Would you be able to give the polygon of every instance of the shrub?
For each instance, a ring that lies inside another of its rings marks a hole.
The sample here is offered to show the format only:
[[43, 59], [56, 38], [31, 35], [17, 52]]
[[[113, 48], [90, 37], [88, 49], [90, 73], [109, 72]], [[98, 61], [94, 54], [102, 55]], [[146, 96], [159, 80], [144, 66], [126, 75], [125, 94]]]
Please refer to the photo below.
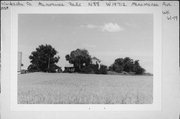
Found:
[[122, 72], [124, 68], [122, 66], [118, 66], [115, 68], [115, 72], [121, 73]]
[[107, 74], [107, 66], [104, 65], [100, 65], [100, 68], [98, 72], [100, 74]]
[[40, 71], [36, 65], [31, 64], [31, 65], [28, 66], [28, 71], [31, 72], [39, 72]]
[[82, 73], [94, 73], [92, 68], [89, 64], [89, 66], [83, 67], [81, 70]]
[[100, 65], [100, 67], [98, 70], [98, 65], [96, 64], [97, 65], [93, 64], [91, 64], [87, 66], [82, 68], [81, 72], [83, 73], [87, 73], [90, 74], [88, 73], [93, 74], [107, 74], [107, 66], [103, 65]]
[[140, 74], [144, 74], [145, 70], [145, 69], [139, 66], [139, 67], [136, 68], [135, 73], [135, 74], [140, 75]]
[[98, 74], [99, 70], [98, 72], [98, 66], [99, 68], [98, 64], [91, 64], [90, 67], [92, 69], [93, 73]]

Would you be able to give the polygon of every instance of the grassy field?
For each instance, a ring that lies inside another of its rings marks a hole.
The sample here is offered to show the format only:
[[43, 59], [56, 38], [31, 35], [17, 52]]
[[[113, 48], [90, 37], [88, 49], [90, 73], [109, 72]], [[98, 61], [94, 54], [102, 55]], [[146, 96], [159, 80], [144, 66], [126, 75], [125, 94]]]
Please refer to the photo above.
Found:
[[153, 100], [153, 76], [132, 76], [110, 75], [106, 75], [84, 74], [79, 74], [57, 73], [30, 73], [28, 74], [22, 74], [18, 75], [18, 103], [21, 104], [151, 104]]

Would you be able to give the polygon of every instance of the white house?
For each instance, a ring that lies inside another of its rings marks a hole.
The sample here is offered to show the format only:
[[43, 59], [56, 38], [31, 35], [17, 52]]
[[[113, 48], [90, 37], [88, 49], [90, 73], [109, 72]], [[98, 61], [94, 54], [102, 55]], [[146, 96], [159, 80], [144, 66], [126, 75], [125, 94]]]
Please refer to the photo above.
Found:
[[101, 62], [101, 60], [97, 59], [99, 58], [93, 57], [92, 57], [91, 61], [92, 59], [92, 64], [96, 64], [94, 65], [98, 64], [98, 68], [100, 68]]
[[71, 73], [75, 71], [74, 65], [72, 64], [66, 64], [63, 71], [66, 72], [70, 72]]

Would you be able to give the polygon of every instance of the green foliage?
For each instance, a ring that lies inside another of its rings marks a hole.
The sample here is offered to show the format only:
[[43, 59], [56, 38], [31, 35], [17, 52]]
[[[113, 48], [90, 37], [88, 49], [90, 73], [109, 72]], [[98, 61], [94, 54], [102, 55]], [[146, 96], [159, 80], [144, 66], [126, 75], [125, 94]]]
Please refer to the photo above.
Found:
[[89, 65], [88, 66], [83, 68], [82, 71], [82, 73], [93, 74], [107, 74], [107, 66], [103, 65], [102, 66], [101, 64], [99, 69], [97, 64], [95, 65], [96, 64], [91, 64]]
[[85, 49], [77, 49], [73, 51], [72, 50], [70, 54], [66, 55], [66, 57], [65, 57], [68, 62], [69, 60], [69, 63], [74, 65], [75, 71], [76, 72], [82, 72], [82, 70], [83, 68], [88, 66], [89, 64], [90, 66], [91, 60], [91, 56], [90, 56], [88, 51]]
[[113, 70], [119, 73], [121, 73], [123, 71], [124, 67], [120, 65], [121, 66], [115, 65], [115, 70]]
[[110, 71], [114, 71], [120, 73], [122, 73], [124, 71], [129, 73], [132, 72], [130, 73], [134, 72], [136, 74], [144, 74], [145, 70], [145, 69], [140, 66], [139, 61], [139, 60], [132, 61], [134, 60], [128, 57], [123, 58], [125, 59], [121, 58], [119, 58], [114, 61], [114, 62], [109, 68]]
[[81, 71], [83, 73], [90, 74], [94, 74], [96, 72], [94, 72], [92, 67], [91, 66], [90, 64], [89, 66], [83, 67]]
[[68, 62], [69, 60], [69, 63], [73, 64], [75, 69], [75, 72], [84, 73], [99, 74], [107, 74], [107, 66], [103, 65], [100, 66], [100, 69], [98, 64], [92, 64], [92, 60], [91, 57], [86, 49], [77, 49], [73, 51], [65, 57]]
[[135, 70], [135, 74], [139, 75], [144, 73], [145, 71], [145, 69], [140, 66], [137, 66]]
[[99, 74], [107, 74], [107, 66], [103, 65], [100, 65]]
[[62, 72], [67, 73], [73, 73], [74, 71], [74, 67], [65, 67], [64, 71]]
[[123, 58], [119, 58], [115, 60], [114, 64], [112, 64], [109, 68], [110, 71], [114, 71], [120, 73], [124, 70], [124, 61], [123, 63], [124, 59]]
[[88, 66], [83, 68], [82, 72], [85, 73], [89, 73], [98, 74], [99, 70], [98, 72], [98, 66], [99, 68], [98, 64], [92, 64], [88, 65]]
[[60, 68], [55, 64], [59, 61], [60, 57], [58, 55], [57, 57], [55, 56], [57, 53], [57, 52], [51, 45], [47, 45], [48, 44], [44, 45], [41, 45], [37, 48], [35, 49], [37, 50], [33, 51], [29, 57], [31, 63], [28, 68], [28, 71], [32, 72], [36, 72], [40, 71], [45, 72], [56, 72], [57, 68], [58, 69]]
[[39, 72], [40, 70], [37, 65], [33, 64], [30, 64], [28, 67], [28, 71], [31, 72]]

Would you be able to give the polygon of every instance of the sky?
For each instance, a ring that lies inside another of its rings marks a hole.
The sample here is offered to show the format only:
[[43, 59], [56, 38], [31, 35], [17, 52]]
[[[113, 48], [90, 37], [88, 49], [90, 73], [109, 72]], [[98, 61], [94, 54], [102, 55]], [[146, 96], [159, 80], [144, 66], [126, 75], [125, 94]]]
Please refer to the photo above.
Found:
[[23, 68], [25, 69], [29, 66], [30, 62], [29, 57], [32, 51], [35, 51], [35, 48], [42, 44], [49, 44], [57, 50], [60, 57], [58, 64], [58, 66], [64, 67], [69, 64], [65, 59], [65, 55], [69, 54], [72, 50], [76, 50], [78, 48], [83, 49], [87, 49], [92, 57], [94, 56], [100, 59], [104, 65], [108, 66], [112, 64], [116, 58], [120, 58], [129, 57], [135, 60], [139, 60], [140, 65], [148, 72], [153, 73], [153, 15], [151, 14], [20, 14], [18, 19], [18, 51], [22, 52], [22, 58]]

